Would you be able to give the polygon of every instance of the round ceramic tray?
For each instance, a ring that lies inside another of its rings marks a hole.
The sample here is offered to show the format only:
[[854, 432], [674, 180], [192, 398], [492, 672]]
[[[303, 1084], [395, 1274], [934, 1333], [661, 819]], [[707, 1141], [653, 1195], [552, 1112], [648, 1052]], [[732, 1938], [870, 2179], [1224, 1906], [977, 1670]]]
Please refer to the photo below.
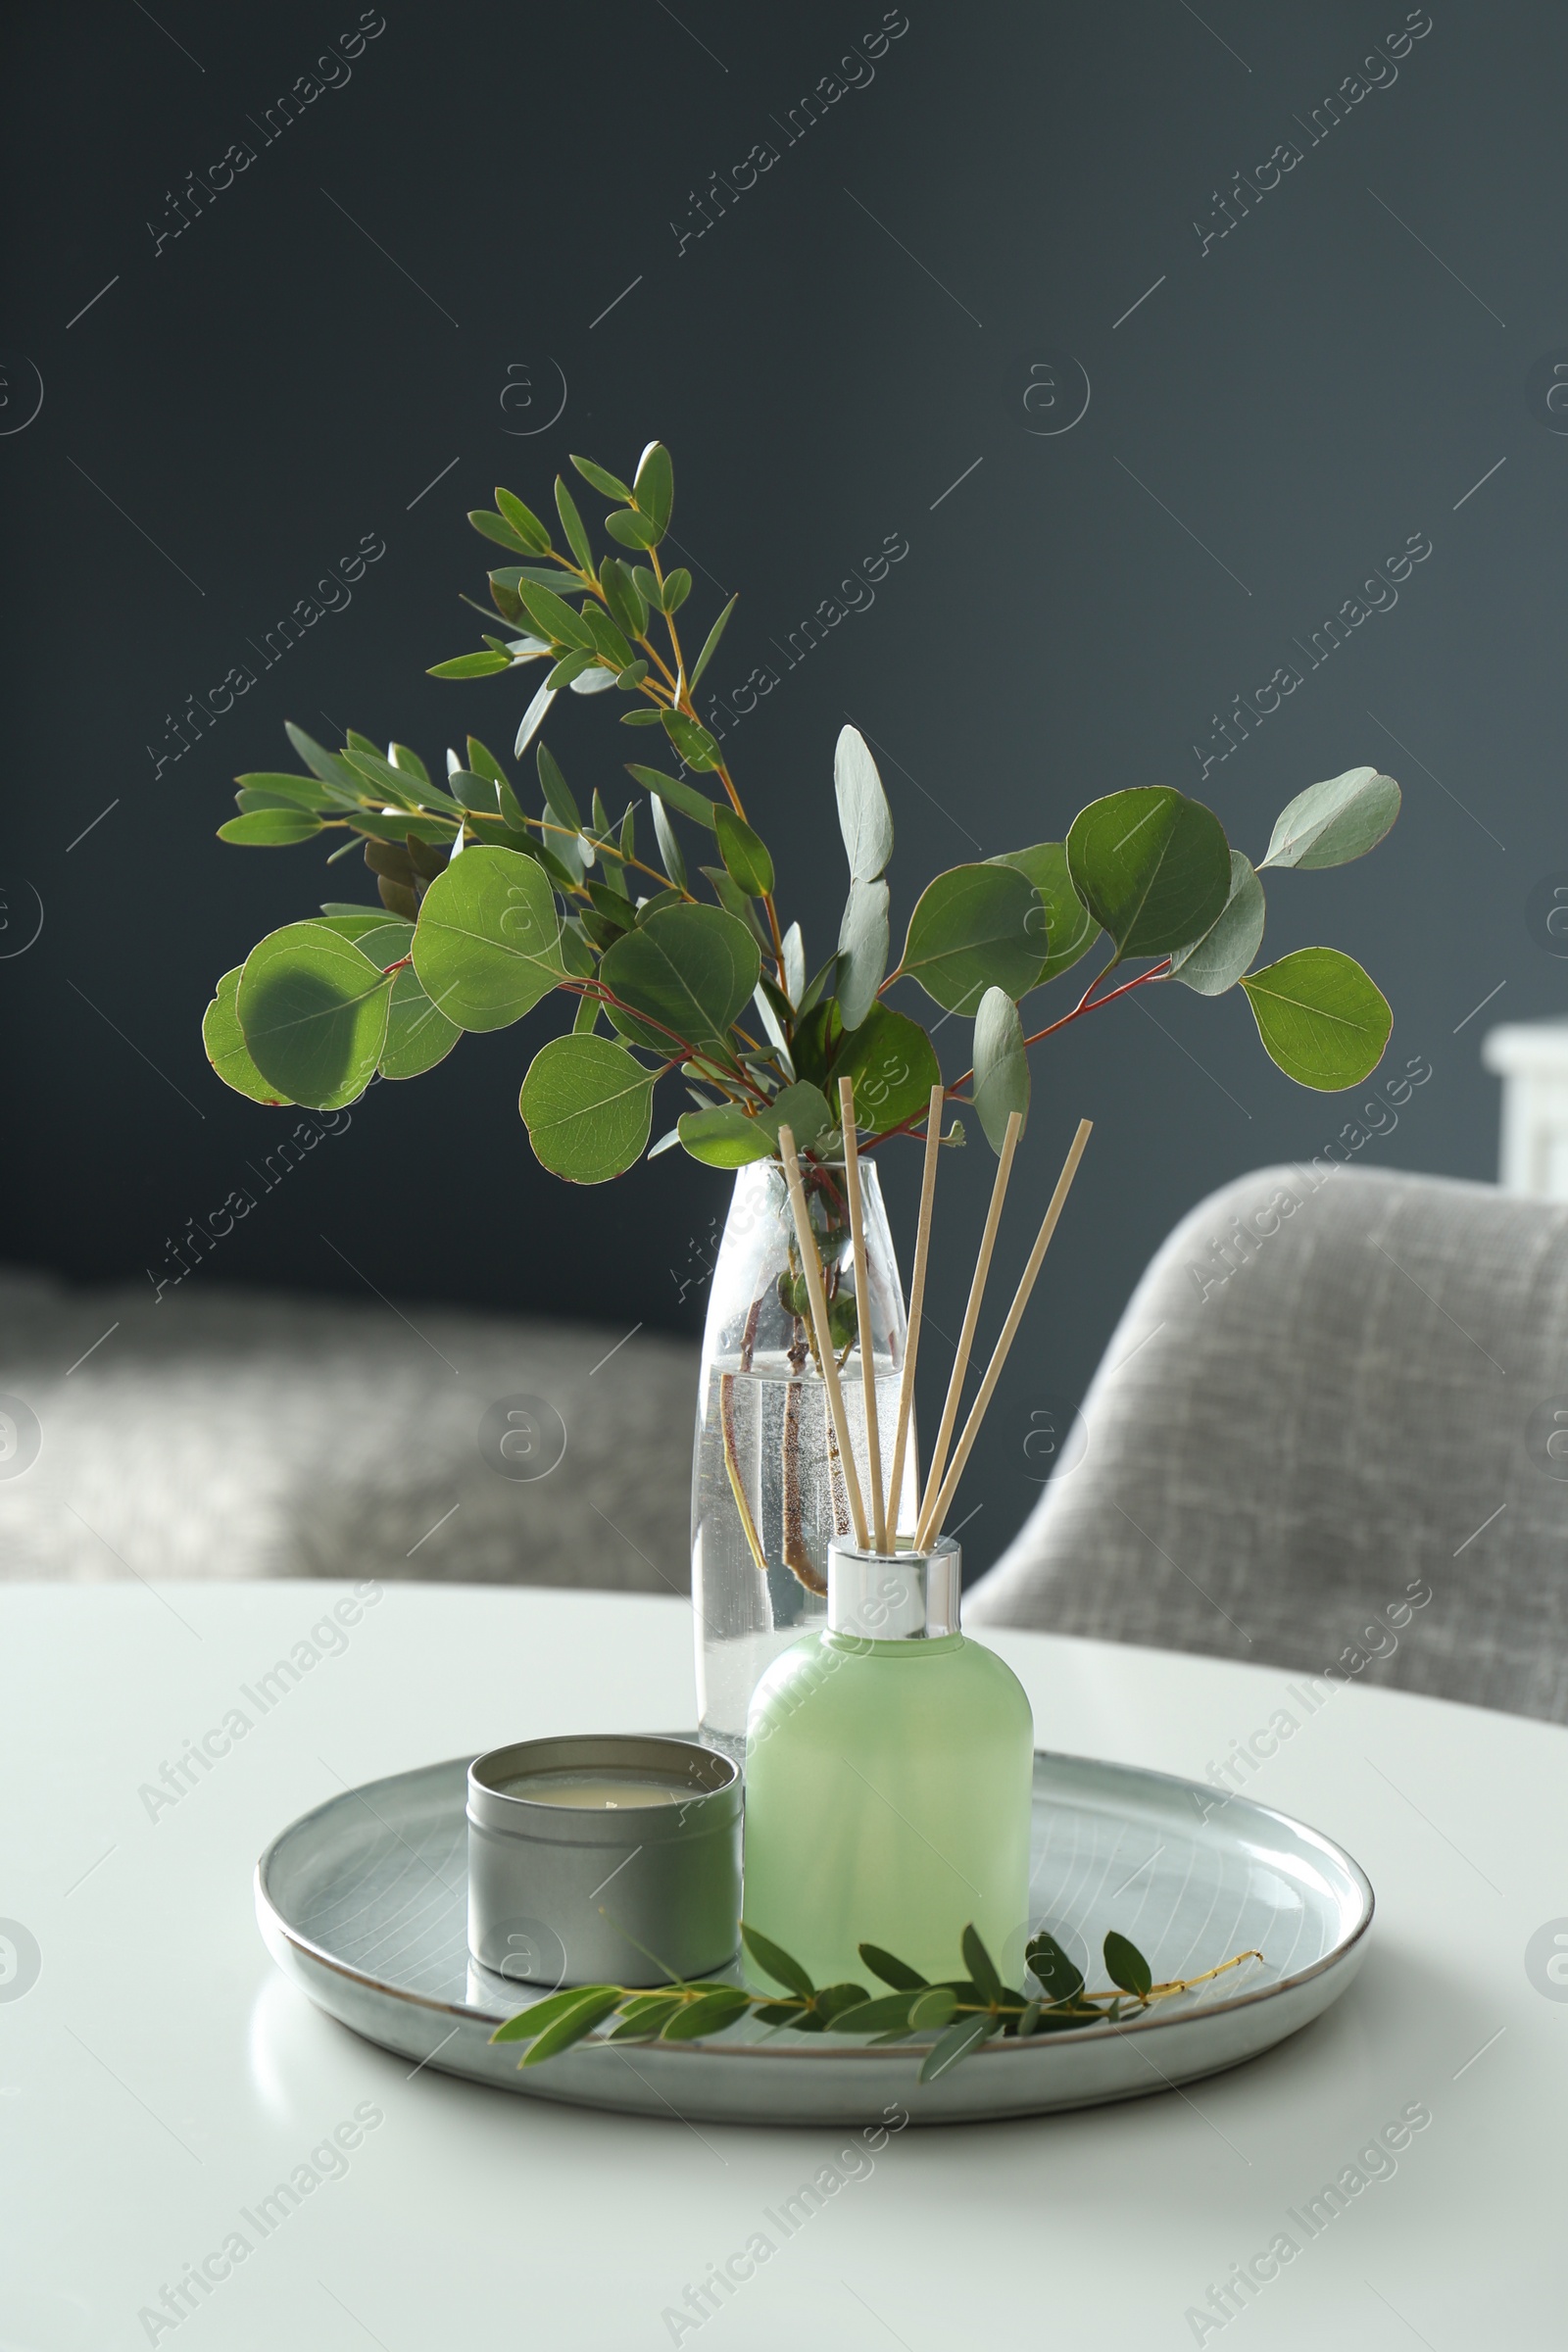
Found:
[[262, 1933], [277, 1964], [325, 2011], [377, 2044], [455, 2075], [572, 2104], [720, 2122], [873, 2125], [904, 2108], [914, 2122], [980, 2120], [1086, 2106], [1160, 2090], [1229, 2068], [1277, 2043], [1322, 2013], [1347, 1987], [1363, 1958], [1375, 1898], [1363, 1871], [1333, 1841], [1282, 1814], [1170, 1777], [1048, 1751], [1035, 1760], [1033, 1919], [1101, 1981], [1100, 1941], [1114, 1927], [1144, 1950], [1157, 1983], [1192, 1977], [1250, 1946], [1264, 1957], [1121, 2025], [986, 2046], [924, 2087], [915, 2081], [927, 2043], [873, 2046], [847, 2036], [798, 2036], [746, 2024], [710, 2043], [612, 2045], [592, 2038], [522, 2075], [515, 2048], [489, 2043], [494, 2027], [544, 1992], [481, 1971], [466, 1952], [466, 1757], [401, 1774], [334, 1797], [285, 1830], [259, 1861], [255, 1893]]

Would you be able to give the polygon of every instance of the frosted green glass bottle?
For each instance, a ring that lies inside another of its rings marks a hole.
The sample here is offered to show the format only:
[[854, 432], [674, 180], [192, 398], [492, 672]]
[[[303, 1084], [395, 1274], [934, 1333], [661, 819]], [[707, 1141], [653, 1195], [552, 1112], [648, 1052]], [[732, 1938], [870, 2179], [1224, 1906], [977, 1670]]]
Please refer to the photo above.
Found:
[[957, 1630], [961, 1556], [949, 1539], [928, 1553], [881, 1556], [836, 1543], [829, 1548], [827, 1628], [795, 1643], [764, 1674], [750, 1704], [746, 1755], [744, 1917], [800, 1960], [818, 1984], [867, 1978], [857, 1944], [874, 1941], [932, 1979], [960, 1975], [962, 1928], [973, 1923], [1009, 1984], [1020, 1982], [1027, 1926], [1033, 1745], [1032, 1715], [1024, 1690], [1001, 1658]]

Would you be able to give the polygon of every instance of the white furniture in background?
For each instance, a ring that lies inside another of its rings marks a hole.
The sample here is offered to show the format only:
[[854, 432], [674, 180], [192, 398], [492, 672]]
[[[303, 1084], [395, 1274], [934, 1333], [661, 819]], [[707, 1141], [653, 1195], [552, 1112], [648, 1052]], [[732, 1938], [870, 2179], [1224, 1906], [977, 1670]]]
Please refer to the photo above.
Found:
[[1544, 1199], [1568, 1200], [1568, 1019], [1501, 1025], [1485, 1036], [1482, 1052], [1485, 1067], [1501, 1075], [1503, 1081], [1499, 1182], [1510, 1191]]
[[[42, 1963], [34, 1983], [0, 1968], [0, 2122], [8, 2146], [0, 2344], [24, 2352], [104, 2352], [153, 2341], [176, 2352], [530, 2345], [552, 2352], [759, 2352], [1064, 2346], [1142, 2352], [1218, 2341], [1241, 2352], [1392, 2352], [1395, 2345], [1547, 2347], [1562, 2343], [1562, 2100], [1568, 2082], [1568, 1730], [1360, 1684], [1323, 1688], [1310, 1711], [1286, 1675], [1262, 1667], [1036, 1634], [986, 1632], [1027, 1686], [1040, 1743], [1200, 1778], [1228, 1759], [1249, 1793], [1343, 1839], [1373, 1879], [1379, 1908], [1363, 1972], [1326, 2017], [1265, 2057], [1180, 2091], [1029, 2122], [858, 2133], [647, 2121], [514, 2097], [400, 2061], [321, 2015], [271, 1965], [252, 1916], [253, 1860], [283, 1823], [350, 1784], [533, 1734], [684, 1723], [693, 1715], [689, 1607], [647, 1595], [402, 1585], [154, 1583], [0, 1587], [0, 1937], [22, 1923]], [[310, 1672], [258, 1708], [258, 1685], [303, 1642], [317, 1653]], [[1108, 1883], [1136, 1936], [1139, 1853]], [[187, 2299], [177, 2325], [148, 2317], [172, 2289]], [[1232, 2281], [1223, 2324], [1208, 2299]]]

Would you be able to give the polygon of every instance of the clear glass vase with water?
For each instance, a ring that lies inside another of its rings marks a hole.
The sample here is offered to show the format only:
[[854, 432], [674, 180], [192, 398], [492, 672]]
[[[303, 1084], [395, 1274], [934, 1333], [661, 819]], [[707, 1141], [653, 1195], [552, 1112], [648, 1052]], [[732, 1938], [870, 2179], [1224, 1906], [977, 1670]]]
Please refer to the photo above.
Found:
[[[851, 1532], [849, 1501], [812, 1329], [802, 1261], [782, 1170], [770, 1159], [740, 1169], [712, 1278], [703, 1348], [693, 1478], [692, 1575], [701, 1737], [737, 1760], [743, 1756], [748, 1706], [757, 1682], [780, 1650], [825, 1622], [828, 1543]], [[858, 1298], [843, 1167], [806, 1161], [803, 1172], [861, 1493], [869, 1494], [861, 1346], [869, 1334], [883, 1476], [891, 1471], [906, 1330], [903, 1292], [875, 1166], [861, 1161], [868, 1299]], [[890, 1526], [912, 1530], [916, 1493], [915, 1445], [911, 1426], [897, 1509], [889, 1509]]]

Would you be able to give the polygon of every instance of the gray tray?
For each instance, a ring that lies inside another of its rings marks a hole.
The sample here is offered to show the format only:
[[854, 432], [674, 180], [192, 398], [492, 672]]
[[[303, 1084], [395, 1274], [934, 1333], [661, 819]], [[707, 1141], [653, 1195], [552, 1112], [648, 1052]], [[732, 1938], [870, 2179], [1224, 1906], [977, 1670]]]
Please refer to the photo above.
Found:
[[1365, 1952], [1375, 1898], [1361, 1868], [1330, 1839], [1279, 1813], [1164, 1775], [1046, 1751], [1035, 1758], [1033, 1916], [1101, 1982], [1100, 1941], [1113, 1926], [1145, 1951], [1157, 1982], [1191, 1977], [1251, 1945], [1265, 1955], [1197, 1992], [1165, 2001], [1131, 2024], [987, 2046], [925, 2087], [915, 2082], [925, 2043], [883, 2046], [744, 2026], [709, 2043], [613, 2046], [594, 2038], [522, 2075], [514, 2048], [488, 2042], [495, 2026], [540, 1994], [476, 1968], [466, 1944], [466, 1757], [405, 1773], [334, 1797], [286, 1829], [258, 1862], [255, 1895], [262, 1934], [278, 1965], [325, 2011], [377, 2044], [442, 2071], [544, 2098], [651, 2115], [741, 2123], [872, 2125], [903, 2108], [915, 2123], [984, 2120], [1098, 2104], [1159, 2090], [1229, 2068], [1277, 2043], [1322, 2013], [1348, 1985]]

